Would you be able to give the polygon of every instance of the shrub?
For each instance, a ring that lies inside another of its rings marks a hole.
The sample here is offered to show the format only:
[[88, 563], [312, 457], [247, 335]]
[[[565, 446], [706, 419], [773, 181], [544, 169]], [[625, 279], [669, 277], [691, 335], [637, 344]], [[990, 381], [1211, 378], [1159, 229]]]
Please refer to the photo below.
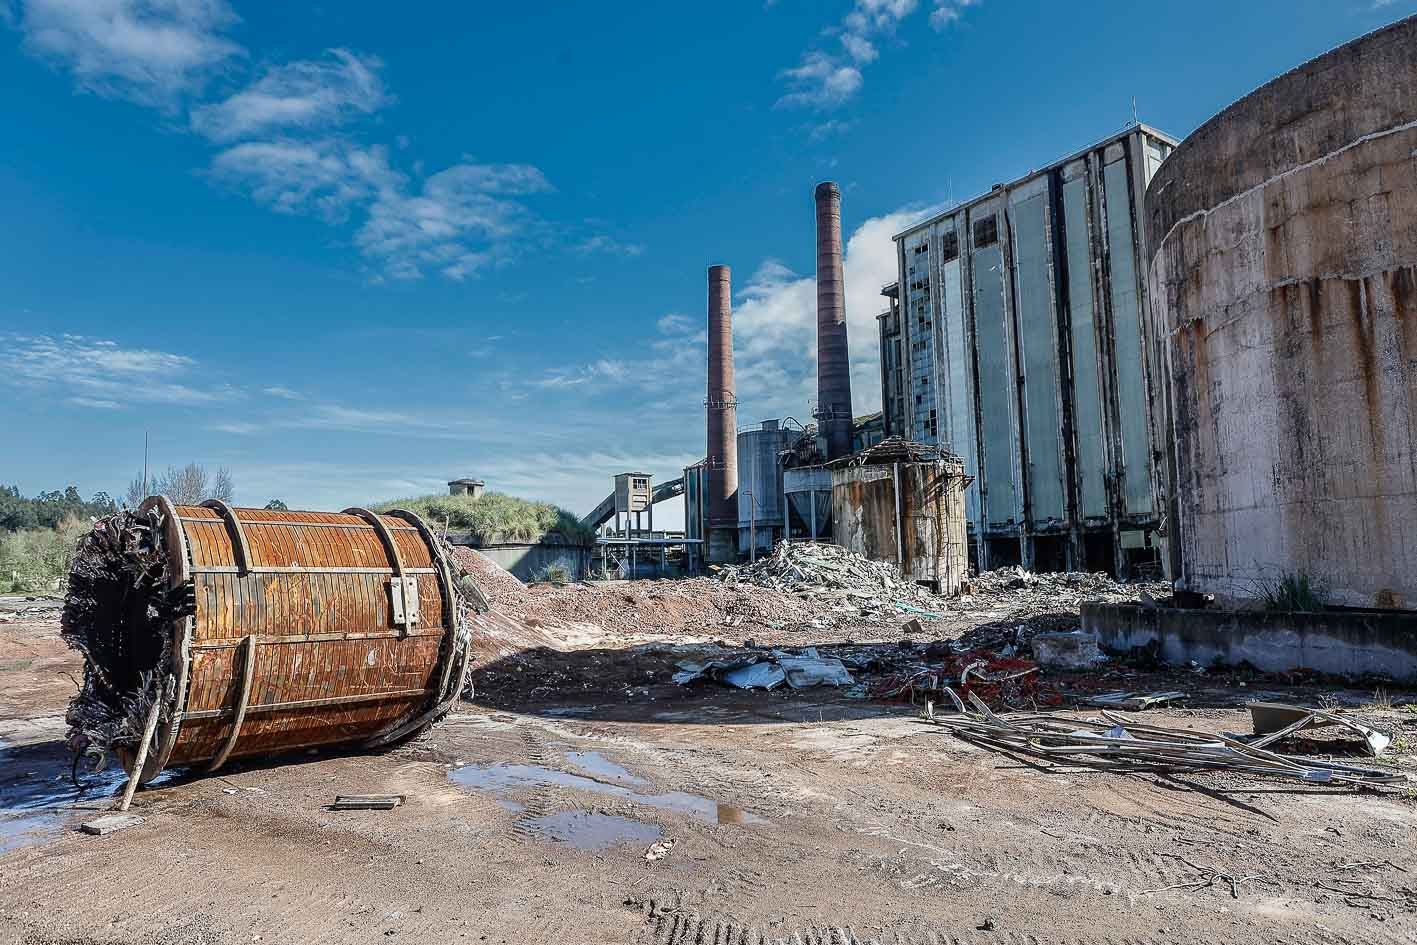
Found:
[[468, 495], [435, 495], [384, 502], [373, 507], [380, 511], [402, 508], [415, 512], [426, 519], [431, 525], [469, 532], [479, 541], [489, 543], [500, 541], [537, 541], [552, 533], [559, 533], [567, 542], [588, 543], [593, 537], [593, 532], [582, 525], [573, 513], [549, 503], [530, 501], [490, 491], [475, 499]]
[[71, 516], [64, 519], [54, 528], [25, 529], [0, 535], [0, 585], [12, 592], [35, 592], [50, 591], [60, 587], [67, 577], [72, 556], [79, 538], [88, 532], [92, 526], [87, 520]]
[[555, 562], [545, 566], [533, 575], [533, 582], [548, 583], [559, 586], [571, 583], [571, 574], [568, 568], [561, 562]]
[[1326, 606], [1319, 588], [1313, 585], [1307, 575], [1302, 574], [1286, 575], [1275, 585], [1265, 587], [1262, 591], [1265, 609], [1272, 611], [1314, 612], [1322, 611]]

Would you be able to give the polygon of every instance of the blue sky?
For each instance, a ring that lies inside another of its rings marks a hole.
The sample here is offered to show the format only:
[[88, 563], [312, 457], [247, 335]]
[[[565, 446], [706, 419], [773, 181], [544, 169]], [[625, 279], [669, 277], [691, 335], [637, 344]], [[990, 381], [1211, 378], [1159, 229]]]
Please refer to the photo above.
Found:
[[446, 478], [477, 475], [496, 488], [588, 511], [618, 471], [635, 467], [668, 479], [703, 453], [705, 267], [734, 266], [740, 421], [809, 413], [814, 387], [812, 185], [835, 178], [844, 192], [849, 317], [858, 413], [879, 407], [874, 328], [879, 286], [895, 278], [891, 235], [924, 210], [968, 197], [1123, 127], [1135, 104], [1142, 120], [1180, 137], [1258, 84], [1337, 44], [1417, 10], [1417, 0], [1194, 0], [1137, 7], [1119, 0], [749, 0], [708, 4], [258, 3], [235, 0], [0, 0], [0, 208], [0, 397], [7, 428], [0, 440], [0, 479], [28, 493], [68, 485], [118, 494], [141, 467], [144, 430], [157, 467], [194, 460], [232, 470], [239, 502], [327, 509], [441, 489]]

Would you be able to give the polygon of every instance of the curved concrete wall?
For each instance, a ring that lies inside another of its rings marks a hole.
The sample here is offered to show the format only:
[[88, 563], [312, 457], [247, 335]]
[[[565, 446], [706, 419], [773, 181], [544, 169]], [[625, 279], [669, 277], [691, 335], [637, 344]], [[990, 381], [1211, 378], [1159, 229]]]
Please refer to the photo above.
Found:
[[1167, 397], [1153, 405], [1171, 436], [1172, 515], [1179, 538], [1179, 588], [1253, 600], [1285, 574], [1305, 574], [1320, 585], [1330, 603], [1361, 607], [1417, 608], [1417, 162], [1417, 17], [1347, 44], [1273, 81], [1219, 114], [1179, 145], [1148, 187], [1146, 204], [1152, 327], [1163, 344], [1171, 382]]

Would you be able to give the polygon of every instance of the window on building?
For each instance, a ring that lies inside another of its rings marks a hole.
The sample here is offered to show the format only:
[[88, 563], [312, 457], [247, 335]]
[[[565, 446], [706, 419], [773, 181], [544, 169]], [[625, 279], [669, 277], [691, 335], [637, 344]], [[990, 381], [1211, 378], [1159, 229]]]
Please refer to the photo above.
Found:
[[940, 251], [941, 262], [948, 262], [957, 258], [959, 254], [958, 245], [958, 235], [957, 231], [952, 230], [941, 235]]
[[996, 214], [974, 221], [974, 248], [982, 248], [993, 245], [998, 242], [998, 225]]

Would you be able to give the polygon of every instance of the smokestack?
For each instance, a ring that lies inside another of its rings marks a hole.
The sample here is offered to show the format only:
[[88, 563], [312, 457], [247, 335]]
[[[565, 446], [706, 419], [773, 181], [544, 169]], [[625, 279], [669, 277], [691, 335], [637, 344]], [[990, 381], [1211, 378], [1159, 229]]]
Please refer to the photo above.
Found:
[[735, 383], [733, 353], [730, 267], [719, 265], [708, 269], [708, 373], [706, 407], [707, 411], [707, 559], [711, 564], [736, 561], [738, 524], [737, 491], [738, 486]]
[[818, 369], [818, 400], [817, 415], [819, 430], [825, 437], [828, 461], [851, 453], [852, 417], [849, 362], [843, 276], [840, 213], [840, 190], [834, 182], [823, 182], [817, 186], [815, 193], [816, 212]]

